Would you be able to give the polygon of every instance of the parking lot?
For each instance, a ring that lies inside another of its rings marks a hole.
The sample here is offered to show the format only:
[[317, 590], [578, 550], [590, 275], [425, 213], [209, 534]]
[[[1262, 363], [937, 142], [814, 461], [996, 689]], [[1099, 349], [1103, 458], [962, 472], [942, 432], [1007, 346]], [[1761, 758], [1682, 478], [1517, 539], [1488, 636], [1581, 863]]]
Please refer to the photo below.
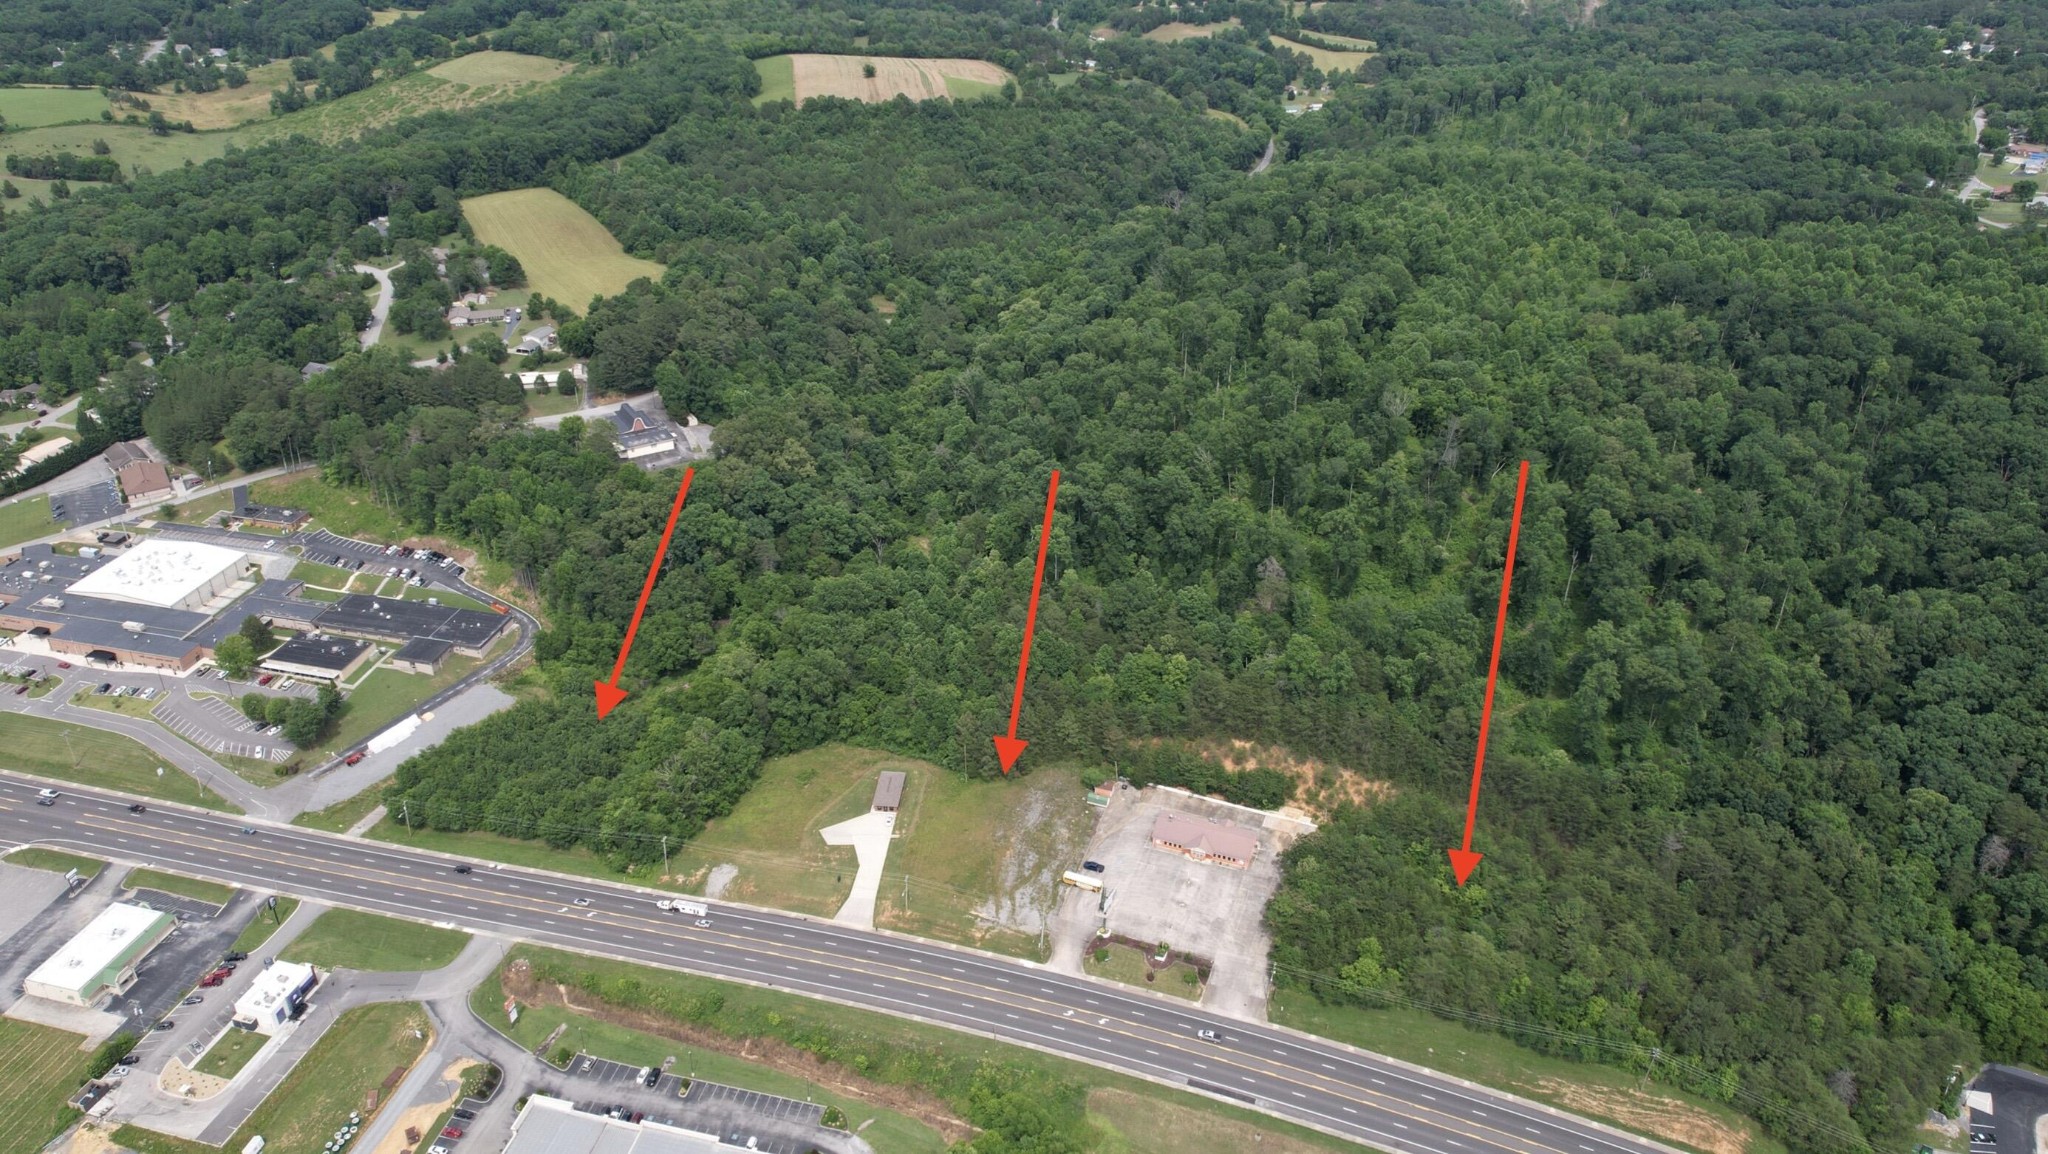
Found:
[[824, 1108], [817, 1104], [708, 1082], [693, 1082], [683, 1100], [691, 1106], [710, 1106], [722, 1103], [762, 1118], [779, 1120], [807, 1126], [819, 1124]]
[[50, 495], [50, 501], [53, 519], [71, 525], [86, 524], [117, 516], [127, 511], [117, 485], [112, 479], [84, 487]]
[[[176, 694], [156, 708], [153, 715], [159, 722], [193, 743], [214, 752], [277, 762], [286, 761], [296, 750], [280, 735], [267, 732], [274, 727], [250, 721], [235, 703], [219, 698], [193, 698], [186, 694]], [[291, 691], [272, 695], [310, 696], [318, 691], [296, 684]], [[243, 691], [248, 687], [234, 686]]]
[[[199, 980], [219, 960], [260, 906], [259, 898], [243, 890], [218, 910], [208, 904], [151, 890], [137, 890], [129, 900], [141, 900], [158, 909], [184, 913], [187, 918], [137, 966], [138, 980], [130, 990], [108, 1002], [107, 1011], [127, 1017], [142, 1034], [134, 1052], [142, 1058], [141, 1068], [160, 1071], [163, 1057], [197, 1037], [211, 1038], [219, 1026], [210, 1020], [231, 1013], [232, 1001], [212, 990], [194, 990]], [[197, 992], [204, 1000], [200, 1006], [182, 1007], [182, 999]], [[149, 1026], [167, 1018], [174, 1022], [173, 1030], [153, 1031]]]
[[617, 1110], [628, 1118], [637, 1111], [643, 1119], [719, 1135], [726, 1143], [775, 1154], [802, 1154], [822, 1146], [814, 1132], [819, 1131], [824, 1109], [820, 1104], [699, 1080], [691, 1081], [684, 1093], [685, 1076], [663, 1071], [651, 1089], [640, 1082], [642, 1068], [580, 1053], [569, 1063], [570, 1094], [580, 1099], [577, 1109], [602, 1114]]

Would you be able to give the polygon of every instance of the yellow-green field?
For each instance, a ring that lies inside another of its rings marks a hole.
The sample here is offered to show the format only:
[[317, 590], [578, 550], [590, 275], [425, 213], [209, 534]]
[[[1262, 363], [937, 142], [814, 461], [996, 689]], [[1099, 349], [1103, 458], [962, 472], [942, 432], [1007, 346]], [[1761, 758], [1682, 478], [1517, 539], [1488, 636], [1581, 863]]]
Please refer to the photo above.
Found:
[[[1269, 37], [1274, 43], [1296, 52], [1310, 56], [1317, 68], [1326, 73], [1354, 70], [1376, 54], [1370, 51], [1335, 51], [1275, 36]], [[1318, 36], [1335, 41], [1348, 39], [1339, 37]], [[1368, 43], [1361, 40], [1354, 43]]]
[[555, 191], [542, 188], [497, 193], [462, 201], [463, 212], [479, 241], [504, 248], [520, 260], [532, 289], [583, 312], [594, 296], [619, 294], [634, 279], [645, 277], [658, 281], [666, 269], [660, 264], [630, 256], [604, 226], [582, 208]]
[[[222, 155], [234, 137], [224, 133], [174, 133], [155, 137], [144, 128], [131, 125], [94, 123], [56, 126], [6, 132], [4, 139], [5, 151], [26, 155], [68, 154], [91, 155], [94, 140], [104, 140], [109, 147], [109, 155], [131, 171], [137, 165], [157, 172], [182, 166], [187, 159], [198, 164]], [[73, 182], [73, 188], [91, 187], [80, 182]]]
[[1212, 108], [1205, 110], [1205, 115], [1211, 118], [1225, 121], [1232, 124], [1241, 129], [1245, 129], [1249, 127], [1243, 119], [1227, 111]]
[[394, 8], [390, 9], [375, 10], [371, 13], [373, 26], [378, 27], [387, 26], [407, 17], [420, 15], [422, 10], [412, 10]]
[[[154, 111], [161, 111], [171, 121], [189, 121], [201, 131], [231, 128], [270, 116], [269, 100], [273, 91], [284, 88], [291, 78], [290, 62], [281, 60], [248, 69], [249, 83], [238, 89], [223, 87], [207, 93], [176, 93], [167, 91], [144, 96]], [[317, 89], [317, 85], [306, 85], [309, 95]]]
[[47, 495], [19, 499], [0, 505], [0, 545], [13, 545], [60, 530], [61, 526], [52, 521]]
[[435, 111], [454, 111], [522, 96], [558, 80], [572, 69], [569, 64], [542, 57], [495, 51], [472, 54], [446, 62], [423, 72], [412, 73], [282, 117], [254, 122], [232, 134], [236, 144], [247, 147], [301, 133], [326, 143], [337, 143], [407, 118]]
[[1372, 53], [1377, 51], [1377, 43], [1371, 40], [1341, 35], [1309, 29], [1303, 29], [1303, 36], [1334, 45], [1338, 48]]
[[1197, 25], [1177, 21], [1161, 25], [1143, 34], [1143, 39], [1164, 42], [1172, 42], [1188, 39], [1209, 37], [1228, 27], [1239, 26], [1241, 22], [1235, 17], [1224, 23]]
[[[25, 86], [0, 89], [0, 116], [4, 116], [10, 131], [78, 121], [97, 121], [101, 112], [110, 108], [109, 102], [94, 89], [74, 89], [44, 86]], [[11, 147], [14, 137], [7, 137], [10, 151], [19, 151]]]
[[0, 1076], [0, 1151], [37, 1151], [79, 1115], [64, 1103], [68, 1095], [82, 1085], [90, 1055], [80, 1048], [81, 1036], [33, 1024], [0, 1018]]
[[[885, 102], [901, 95], [920, 101], [935, 98], [968, 99], [995, 95], [1013, 75], [999, 66], [985, 61], [956, 58], [932, 59], [802, 53], [756, 60], [755, 65], [763, 80], [763, 90], [756, 103], [787, 98], [800, 105], [811, 97], [834, 96], [874, 103]], [[872, 66], [875, 76], [864, 76], [864, 67]]]

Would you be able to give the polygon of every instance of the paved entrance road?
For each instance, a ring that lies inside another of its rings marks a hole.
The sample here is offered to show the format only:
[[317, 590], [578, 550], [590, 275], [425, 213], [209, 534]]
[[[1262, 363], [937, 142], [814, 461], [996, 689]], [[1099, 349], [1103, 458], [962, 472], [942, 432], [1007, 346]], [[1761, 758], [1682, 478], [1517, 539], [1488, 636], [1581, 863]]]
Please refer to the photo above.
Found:
[[[55, 783], [66, 795], [52, 807], [35, 806], [36, 778], [0, 772], [0, 843], [37, 842], [368, 910], [715, 976], [762, 983], [1024, 1044], [1245, 1104], [1399, 1154], [1674, 1154], [1670, 1148], [1492, 1091], [1307, 1036], [1231, 1020], [1006, 959], [764, 911], [714, 905], [708, 930], [658, 912], [647, 893], [621, 885], [480, 864], [471, 875], [453, 875], [448, 856], [267, 824], [243, 836], [240, 820], [158, 803], [141, 815], [128, 814], [124, 796]], [[1217, 1042], [1197, 1038], [1202, 1029], [1217, 1031]]]

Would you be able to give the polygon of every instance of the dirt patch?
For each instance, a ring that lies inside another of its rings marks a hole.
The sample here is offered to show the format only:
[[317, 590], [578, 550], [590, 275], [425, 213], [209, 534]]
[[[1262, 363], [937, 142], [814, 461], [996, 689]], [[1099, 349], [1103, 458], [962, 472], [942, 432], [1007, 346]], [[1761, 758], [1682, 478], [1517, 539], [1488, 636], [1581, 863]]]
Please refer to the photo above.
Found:
[[429, 1126], [460, 1097], [460, 1081], [463, 1071], [479, 1063], [469, 1059], [457, 1059], [442, 1072], [441, 1081], [454, 1083], [454, 1088], [441, 1098], [410, 1107], [397, 1117], [393, 1127], [371, 1154], [399, 1154], [413, 1146], [406, 1139], [405, 1129], [413, 1127], [421, 1131], [424, 1141]]
[[[874, 103], [885, 102], [900, 94], [915, 100], [949, 97], [948, 78], [999, 87], [1012, 76], [991, 62], [961, 58], [919, 59], [877, 56], [871, 57], [799, 53], [791, 56], [795, 100], [798, 105], [815, 96], [838, 96]], [[865, 74], [870, 67], [874, 75]]]
[[1367, 807], [1391, 799], [1396, 791], [1390, 782], [1371, 778], [1347, 767], [1329, 764], [1315, 758], [1300, 756], [1283, 747], [1238, 739], [1189, 742], [1190, 748], [1203, 759], [1220, 765], [1234, 773], [1261, 769], [1274, 769], [1290, 777], [1295, 784], [1291, 803], [1280, 810], [1284, 815], [1308, 817], [1320, 824], [1342, 806]]
[[1537, 1080], [1531, 1087], [1576, 1111], [1604, 1117], [1647, 1134], [1717, 1154], [1746, 1154], [1755, 1136], [1747, 1127], [1736, 1128], [1682, 1101], [1637, 1090], [1589, 1086], [1546, 1078]]
[[570, 988], [560, 984], [541, 986], [532, 979], [530, 968], [521, 959], [506, 967], [500, 979], [507, 994], [528, 1005], [556, 1005], [604, 1022], [674, 1040], [709, 1051], [724, 1054], [810, 1080], [844, 1096], [905, 1114], [937, 1130], [950, 1144], [971, 1138], [979, 1132], [935, 1098], [908, 1088], [874, 1082], [773, 1038], [737, 1039], [707, 1028], [678, 1022], [654, 1013], [611, 1006], [580, 990], [574, 991], [589, 1002], [588, 1006], [572, 999]]
[[74, 1132], [63, 1154], [118, 1154], [124, 1149], [113, 1141], [109, 1135], [102, 1132], [91, 1123], [87, 1123]]

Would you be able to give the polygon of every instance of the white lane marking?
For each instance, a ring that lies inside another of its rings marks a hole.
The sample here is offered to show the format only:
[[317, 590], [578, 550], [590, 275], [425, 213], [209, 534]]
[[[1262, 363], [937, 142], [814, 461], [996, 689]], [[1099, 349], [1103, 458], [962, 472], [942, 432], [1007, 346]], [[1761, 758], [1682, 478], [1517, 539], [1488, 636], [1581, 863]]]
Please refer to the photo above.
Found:
[[1384, 1081], [1376, 1077], [1369, 1078], [1374, 1084], [1381, 1085], [1387, 1085]]
[[1418, 1096], [1424, 1099], [1432, 1102], [1437, 1100], [1434, 1096], [1429, 1094], [1418, 1091]]
[[1341, 1109], [1348, 1113], [1355, 1114], [1359, 1113], [1354, 1108], [1347, 1106], [1340, 1106]]
[[1320, 1063], [1323, 1069], [1333, 1071], [1337, 1068], [1327, 1063]]
[[1306, 1096], [1299, 1091], [1290, 1091], [1294, 1097], [1305, 1099]]
[[1144, 1052], [1149, 1056], [1159, 1056], [1158, 1051], [1147, 1049]]
[[1052, 1029], [1061, 1032], [1065, 1032], [1064, 1027], [1057, 1024], [1050, 1024]]
[[1013, 1020], [1018, 1020], [1018, 1015], [1011, 1013], [1006, 1013], [1006, 1018]]
[[1409, 1128], [1406, 1124], [1399, 1122], [1392, 1122], [1393, 1125], [1404, 1130]]

